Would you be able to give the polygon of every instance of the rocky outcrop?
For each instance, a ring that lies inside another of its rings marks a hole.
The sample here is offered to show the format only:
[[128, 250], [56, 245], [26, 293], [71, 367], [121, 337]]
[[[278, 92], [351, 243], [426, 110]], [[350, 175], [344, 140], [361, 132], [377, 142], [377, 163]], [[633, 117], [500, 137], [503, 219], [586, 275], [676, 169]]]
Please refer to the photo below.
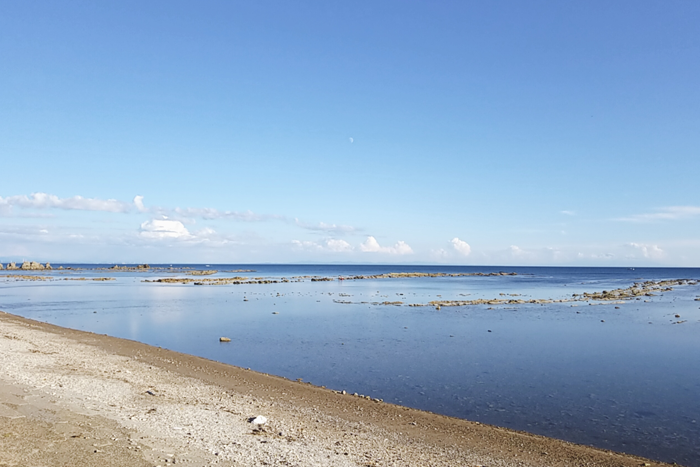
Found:
[[1, 262], [0, 264], [0, 270], [3, 270], [4, 268]]
[[210, 275], [214, 274], [218, 272], [217, 270], [195, 270], [188, 272], [185, 274], [196, 276]]
[[[136, 266], [125, 266], [127, 265], [122, 266], [116, 265], [112, 267], [106, 269], [110, 270], [119, 271], [147, 271], [151, 269], [150, 265], [146, 264], [140, 264]], [[157, 268], [160, 269], [167, 269], [165, 268]], [[101, 269], [103, 268], [99, 268], [97, 269]]]
[[[373, 275], [343, 276], [338, 277], [338, 280], [351, 280], [374, 279], [410, 278], [427, 277], [454, 277], [477, 276], [489, 277], [496, 276], [514, 276], [518, 274], [514, 272], [496, 272], [484, 273], [480, 272], [472, 273], [435, 273], [415, 272], [407, 273], [404, 272], [400, 273], [389, 273]], [[317, 279], [314, 281], [323, 280], [333, 280], [331, 279]]]
[[19, 268], [17, 267], [15, 262], [9, 262], [6, 269], [9, 270], [18, 270]]
[[45, 266], [37, 262], [33, 261], [24, 261], [21, 266], [20, 269], [25, 270], [44, 270]]
[[51, 265], [49, 265], [51, 264], [47, 262], [45, 266], [45, 269], [49, 270], [53, 269]]

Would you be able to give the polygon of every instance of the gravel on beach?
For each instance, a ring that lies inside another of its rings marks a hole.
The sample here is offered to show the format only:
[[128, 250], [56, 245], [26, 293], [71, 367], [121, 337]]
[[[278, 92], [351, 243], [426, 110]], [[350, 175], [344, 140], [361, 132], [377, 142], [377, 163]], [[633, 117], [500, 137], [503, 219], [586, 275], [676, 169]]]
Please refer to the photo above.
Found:
[[165, 466], [171, 464], [237, 466], [277, 465], [290, 466], [621, 466], [667, 465], [636, 457], [420, 411], [268, 375], [127, 340], [62, 328], [0, 312], [0, 466]]

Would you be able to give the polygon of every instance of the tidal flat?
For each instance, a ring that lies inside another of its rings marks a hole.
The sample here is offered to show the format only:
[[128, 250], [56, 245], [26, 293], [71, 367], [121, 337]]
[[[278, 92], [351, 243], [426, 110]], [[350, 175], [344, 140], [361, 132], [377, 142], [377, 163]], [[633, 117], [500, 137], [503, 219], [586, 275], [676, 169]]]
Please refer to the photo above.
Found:
[[[64, 265], [64, 271], [41, 272], [42, 277], [65, 277], [65, 267], [77, 278], [110, 277], [111, 281], [13, 281], [7, 271], [0, 278], [0, 310], [71, 328], [125, 338], [258, 371], [446, 415], [694, 467], [699, 466], [700, 376], [695, 369], [700, 358], [697, 335], [700, 324], [700, 269], [416, 267], [391, 266], [160, 265], [144, 270], [134, 266], [108, 272], [103, 265]], [[204, 279], [234, 279], [243, 283], [208, 287], [193, 286]], [[186, 277], [189, 271], [218, 271], [203, 278]], [[167, 283], [184, 275], [188, 282]], [[225, 335], [231, 342], [218, 342]]]

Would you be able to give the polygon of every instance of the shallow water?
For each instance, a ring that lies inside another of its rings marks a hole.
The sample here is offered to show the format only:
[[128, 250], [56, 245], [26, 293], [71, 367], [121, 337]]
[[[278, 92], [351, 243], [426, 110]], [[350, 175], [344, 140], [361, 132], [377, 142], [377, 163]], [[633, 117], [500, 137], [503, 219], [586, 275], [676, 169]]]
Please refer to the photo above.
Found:
[[[337, 389], [343, 389], [426, 410], [696, 467], [700, 467], [700, 338], [699, 286], [681, 286], [673, 291], [620, 304], [590, 305], [578, 303], [453, 307], [442, 308], [375, 305], [360, 302], [401, 301], [421, 304], [438, 299], [500, 298], [500, 293], [519, 293], [524, 298], [564, 298], [576, 293], [626, 287], [638, 280], [700, 278], [700, 269], [518, 268], [347, 266], [217, 266], [219, 271], [242, 268], [256, 269], [255, 273], [218, 274], [210, 277], [241, 276], [276, 278], [306, 275], [332, 276], [394, 272], [475, 272], [516, 271], [518, 276], [387, 279], [214, 286], [144, 283], [142, 279], [174, 276], [164, 271], [139, 272], [73, 271], [64, 274], [54, 271], [51, 276], [113, 276], [118, 280], [106, 282], [0, 282], [0, 310], [60, 325], [121, 337]], [[231, 337], [232, 343], [218, 343], [219, 336]]]

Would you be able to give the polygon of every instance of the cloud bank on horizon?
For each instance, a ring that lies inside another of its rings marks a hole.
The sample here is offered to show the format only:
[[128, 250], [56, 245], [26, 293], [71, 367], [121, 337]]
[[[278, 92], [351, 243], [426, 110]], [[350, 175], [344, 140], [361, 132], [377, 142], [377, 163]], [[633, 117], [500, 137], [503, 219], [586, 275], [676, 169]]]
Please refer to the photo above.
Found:
[[[130, 255], [143, 255], [163, 262], [198, 261], [199, 255], [207, 261], [218, 258], [223, 262], [305, 262], [344, 261], [348, 262], [478, 264], [553, 264], [568, 265], [583, 264], [604, 265], [637, 264], [662, 265], [676, 260], [671, 252], [679, 245], [671, 244], [668, 249], [654, 243], [631, 241], [606, 246], [593, 243], [586, 245], [521, 247], [513, 244], [474, 250], [471, 244], [457, 237], [436, 245], [429, 245], [417, 250], [400, 238], [391, 243], [380, 242], [376, 235], [361, 234], [366, 229], [343, 224], [300, 221], [296, 216], [276, 214], [258, 214], [251, 211], [218, 210], [213, 208], [146, 206], [144, 196], [136, 195], [131, 202], [76, 196], [62, 198], [56, 195], [39, 192], [26, 195], [0, 196], [0, 215], [5, 221], [0, 228], [0, 257], [10, 261], [32, 254], [33, 249], [51, 261], [118, 261], [125, 251]], [[700, 206], [672, 206], [614, 219], [598, 219], [593, 222], [608, 222], [611, 226], [621, 221], [648, 222], [685, 222], [700, 214]], [[69, 214], [82, 212], [89, 216], [108, 216], [107, 228], [102, 231], [73, 222]], [[250, 225], [271, 225], [276, 235], [252, 232]], [[111, 252], [97, 258], [85, 256], [106, 250]], [[685, 242], [681, 247], [699, 247], [700, 243]], [[449, 238], [449, 232], [440, 232], [443, 238]], [[46, 211], [52, 212], [47, 223]]]

